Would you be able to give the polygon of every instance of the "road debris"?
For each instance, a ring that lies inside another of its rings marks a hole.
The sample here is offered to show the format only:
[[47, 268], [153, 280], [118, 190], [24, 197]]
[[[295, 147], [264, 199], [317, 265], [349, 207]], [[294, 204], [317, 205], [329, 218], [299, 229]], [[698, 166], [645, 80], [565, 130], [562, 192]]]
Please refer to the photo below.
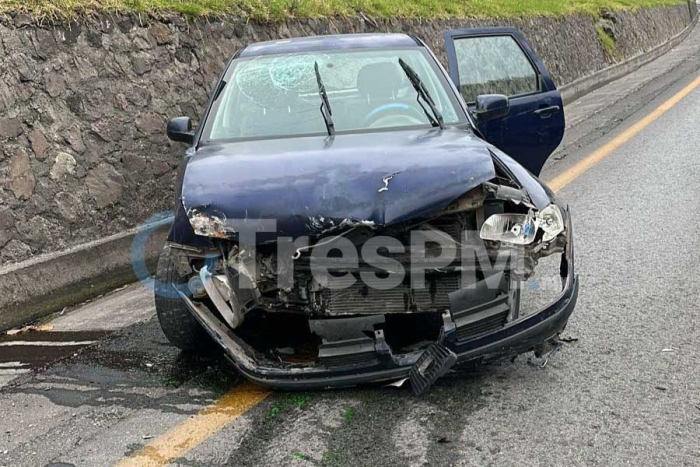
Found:
[[569, 343], [578, 342], [579, 340], [579, 338], [571, 336], [565, 336], [567, 337], [562, 337], [561, 336], [560, 341], [564, 343]]
[[[548, 365], [549, 361], [553, 358], [562, 350], [563, 346], [564, 340], [558, 337], [555, 337], [535, 347], [533, 357], [528, 358], [527, 363], [532, 366], [537, 367], [544, 368]], [[541, 363], [537, 359], [543, 359]], [[568, 338], [572, 340], [576, 338]]]
[[398, 388], [402, 387], [405, 382], [409, 380], [410, 379], [406, 377], [396, 381], [386, 384], [385, 387], [393, 387]]
[[553, 349], [545, 358], [543, 364], [542, 362], [541, 368], [545, 368], [551, 359], [553, 358], [561, 351], [562, 347], [558, 346]]

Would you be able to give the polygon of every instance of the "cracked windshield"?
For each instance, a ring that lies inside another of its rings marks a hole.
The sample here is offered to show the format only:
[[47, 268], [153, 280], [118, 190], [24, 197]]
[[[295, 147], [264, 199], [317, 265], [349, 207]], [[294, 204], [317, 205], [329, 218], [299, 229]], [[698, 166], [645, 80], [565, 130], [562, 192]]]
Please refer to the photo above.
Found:
[[430, 112], [429, 105], [417, 100], [417, 93], [399, 64], [400, 57], [418, 74], [447, 124], [460, 122], [453, 96], [448, 96], [444, 89], [446, 82], [436, 72], [434, 62], [428, 61], [421, 50], [373, 50], [315, 54], [288, 54], [277, 56], [263, 56], [235, 64], [225, 79], [226, 85], [217, 102], [213, 122], [208, 124], [209, 140], [227, 140], [292, 135], [313, 135], [326, 133], [314, 65], [318, 62], [320, 75], [327, 93], [336, 130], [346, 132], [432, 125], [425, 111]]

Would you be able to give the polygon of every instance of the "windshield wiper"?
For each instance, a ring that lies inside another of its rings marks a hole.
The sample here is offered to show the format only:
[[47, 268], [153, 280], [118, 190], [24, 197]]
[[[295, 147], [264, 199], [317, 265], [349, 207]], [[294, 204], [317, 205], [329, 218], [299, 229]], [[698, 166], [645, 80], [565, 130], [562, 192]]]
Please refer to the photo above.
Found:
[[[399, 58], [399, 63], [417, 93], [417, 100], [431, 124], [434, 127], [438, 126], [442, 129], [445, 129], [443, 117], [435, 105], [433, 100], [425, 86], [420, 79], [418, 75], [403, 59]], [[421, 98], [427, 103], [433, 115], [431, 115], [420, 101]]]
[[315, 62], [314, 66], [316, 78], [318, 86], [319, 91], [319, 95], [322, 101], [320, 108], [320, 110], [324, 119], [327, 130], [329, 136], [335, 136], [335, 131], [334, 124], [332, 118], [332, 112], [326, 91], [319, 70], [318, 62]]

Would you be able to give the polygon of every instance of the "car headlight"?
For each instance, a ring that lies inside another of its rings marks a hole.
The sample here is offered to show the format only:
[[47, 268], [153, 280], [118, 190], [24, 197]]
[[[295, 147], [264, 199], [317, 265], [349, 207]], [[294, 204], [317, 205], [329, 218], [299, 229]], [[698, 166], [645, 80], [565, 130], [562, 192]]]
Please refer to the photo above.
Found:
[[191, 225], [196, 235], [220, 238], [227, 238], [227, 234], [224, 226], [224, 222], [220, 217], [205, 215], [205, 214], [193, 211], [188, 213], [188, 217]]
[[547, 242], [551, 241], [564, 230], [563, 216], [560, 209], [557, 205], [551, 204], [534, 216], [527, 214], [494, 214], [487, 219], [482, 226], [479, 236], [484, 240], [505, 242], [516, 245], [529, 245], [534, 241], [538, 227], [543, 230], [542, 242]]
[[535, 221], [531, 216], [523, 214], [494, 214], [487, 219], [482, 226], [480, 233], [480, 237], [484, 240], [497, 241], [505, 242], [517, 245], [528, 245], [534, 241], [537, 229]]
[[564, 223], [563, 216], [559, 207], [555, 204], [551, 204], [537, 214], [537, 221], [538, 227], [542, 229], [544, 233], [542, 240], [544, 243], [552, 240], [564, 230]]

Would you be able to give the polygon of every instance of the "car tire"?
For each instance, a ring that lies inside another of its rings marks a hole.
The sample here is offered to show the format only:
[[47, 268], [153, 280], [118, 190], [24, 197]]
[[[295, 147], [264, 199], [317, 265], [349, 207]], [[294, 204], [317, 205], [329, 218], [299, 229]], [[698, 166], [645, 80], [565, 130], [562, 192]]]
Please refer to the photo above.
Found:
[[190, 312], [185, 304], [177, 295], [176, 287], [186, 282], [177, 272], [170, 247], [165, 246], [160, 255], [157, 267], [154, 290], [156, 312], [163, 332], [169, 341], [178, 348], [185, 351], [198, 351], [205, 352], [212, 348], [210, 337]]

